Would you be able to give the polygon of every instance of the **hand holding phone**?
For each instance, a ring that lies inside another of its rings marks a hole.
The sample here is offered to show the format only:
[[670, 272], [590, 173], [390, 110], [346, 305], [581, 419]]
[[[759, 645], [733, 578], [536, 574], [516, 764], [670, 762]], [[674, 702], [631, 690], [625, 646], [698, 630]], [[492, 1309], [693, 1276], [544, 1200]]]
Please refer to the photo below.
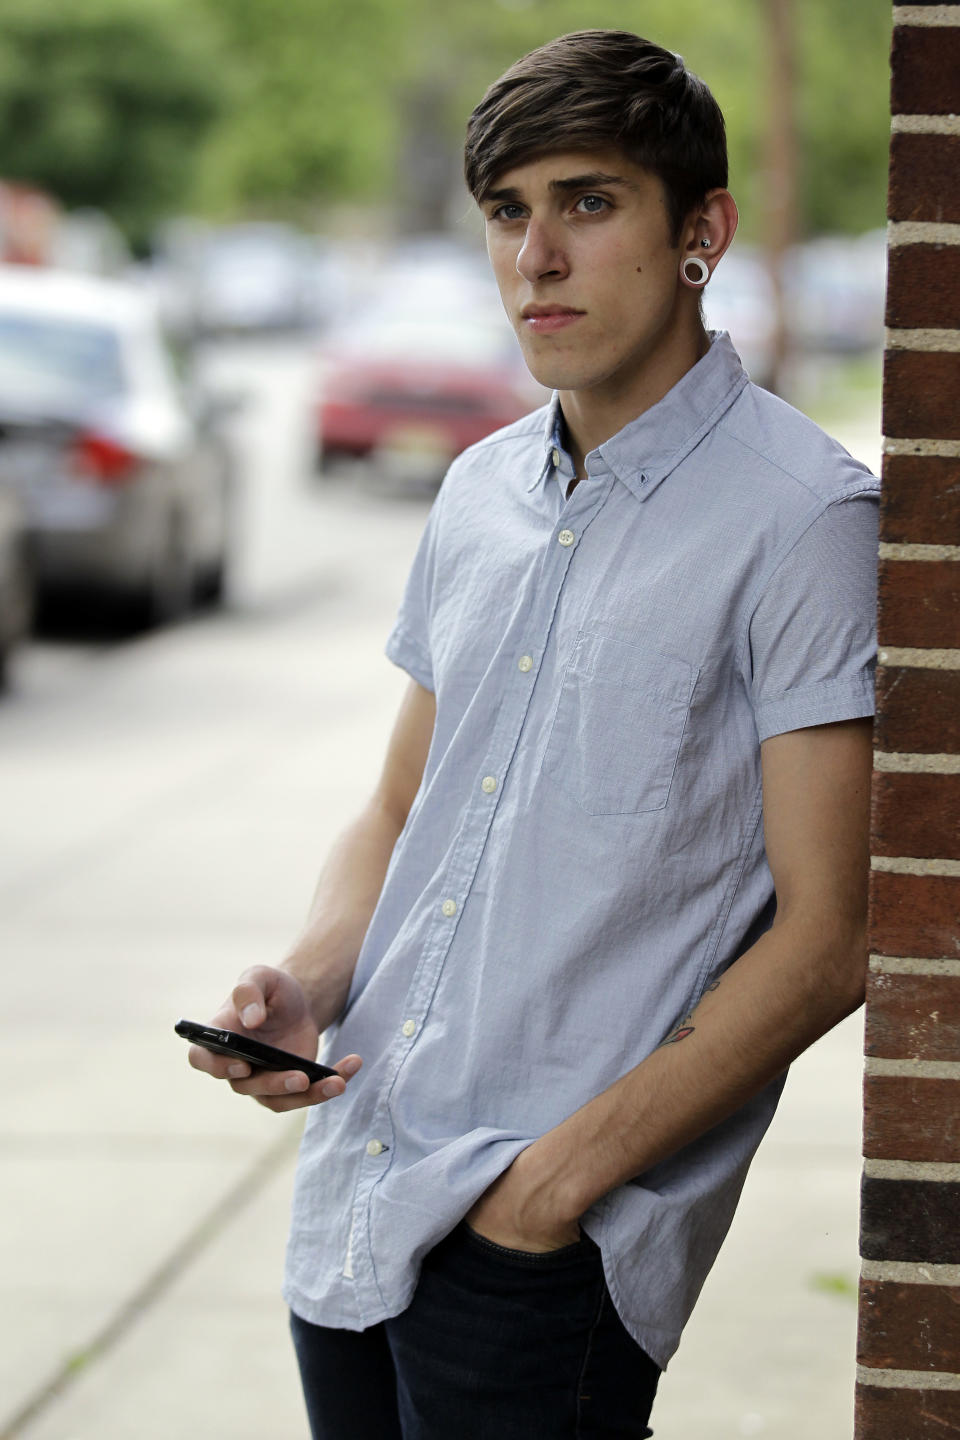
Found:
[[211, 1051], [245, 1061], [255, 1068], [279, 1071], [302, 1071], [312, 1083], [339, 1074], [334, 1069], [236, 1032], [216, 1026], [180, 1018], [175, 1025], [176, 1034]]
[[361, 1057], [347, 1054], [332, 1070], [306, 1058], [317, 1051], [318, 1028], [300, 981], [284, 969], [257, 965], [242, 973], [230, 996], [209, 1023], [179, 1021], [175, 1029], [191, 1042], [188, 1060], [192, 1067], [228, 1083], [235, 1093], [248, 1096], [277, 1113], [316, 1104], [341, 1095], [350, 1079], [361, 1067]]

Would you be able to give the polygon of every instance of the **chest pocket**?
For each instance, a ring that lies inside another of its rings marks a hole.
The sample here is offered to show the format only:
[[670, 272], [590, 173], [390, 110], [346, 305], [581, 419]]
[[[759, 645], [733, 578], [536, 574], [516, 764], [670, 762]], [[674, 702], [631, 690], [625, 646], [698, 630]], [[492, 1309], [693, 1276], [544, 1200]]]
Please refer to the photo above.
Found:
[[635, 814], [664, 808], [667, 804], [698, 670], [683, 660], [633, 646], [617, 636], [593, 631], [581, 632], [564, 677], [543, 764], [544, 773], [591, 815]]

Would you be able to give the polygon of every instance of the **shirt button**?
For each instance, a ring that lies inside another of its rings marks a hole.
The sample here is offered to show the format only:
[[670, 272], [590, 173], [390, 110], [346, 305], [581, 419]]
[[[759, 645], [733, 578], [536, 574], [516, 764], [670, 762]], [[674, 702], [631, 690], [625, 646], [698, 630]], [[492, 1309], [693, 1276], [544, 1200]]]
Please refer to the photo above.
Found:
[[533, 661], [532, 657], [528, 655], [523, 655], [518, 662], [518, 667], [521, 672], [526, 673], [530, 671], [533, 667]]
[[452, 899], [445, 899], [441, 905], [442, 914], [448, 918], [454, 916], [457, 912], [457, 903]]
[[571, 530], [565, 529], [558, 533], [557, 540], [561, 546], [568, 547], [574, 544], [576, 538], [574, 534]]
[[555, 467], [558, 467], [560, 462], [560, 453], [557, 447], [552, 449], [552, 462]]
[[417, 1026], [416, 1025], [416, 1021], [412, 1019], [408, 1019], [403, 1023], [402, 1030], [403, 1037], [410, 1038], [415, 1034]]
[[374, 1157], [379, 1156], [383, 1151], [385, 1147], [381, 1141], [377, 1139], [371, 1139], [366, 1146], [366, 1152], [369, 1156]]
[[481, 788], [485, 794], [491, 794], [496, 791], [498, 782], [496, 778], [488, 775], [484, 777], [481, 783]]

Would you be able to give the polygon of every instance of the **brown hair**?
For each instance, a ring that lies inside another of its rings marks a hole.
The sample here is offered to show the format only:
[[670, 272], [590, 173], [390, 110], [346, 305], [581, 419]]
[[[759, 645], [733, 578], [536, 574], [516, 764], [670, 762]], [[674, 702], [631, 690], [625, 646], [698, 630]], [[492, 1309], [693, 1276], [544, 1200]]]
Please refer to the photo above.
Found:
[[468, 120], [464, 158], [466, 183], [479, 203], [504, 171], [551, 152], [616, 146], [633, 162], [660, 176], [666, 193], [675, 244], [683, 222], [711, 188], [727, 188], [727, 156], [724, 118], [708, 87], [686, 67], [681, 56], [627, 31], [590, 30], [564, 35], [520, 58], [488, 90]]

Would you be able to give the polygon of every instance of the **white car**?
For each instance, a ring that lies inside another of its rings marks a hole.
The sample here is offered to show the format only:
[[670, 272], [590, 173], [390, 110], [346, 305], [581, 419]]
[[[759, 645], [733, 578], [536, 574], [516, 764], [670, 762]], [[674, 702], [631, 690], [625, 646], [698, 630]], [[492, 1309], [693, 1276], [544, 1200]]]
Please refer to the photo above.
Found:
[[177, 616], [195, 599], [218, 600], [223, 588], [229, 538], [230, 466], [212, 405], [204, 414], [191, 414], [176, 377], [150, 300], [125, 282], [26, 267], [0, 266], [0, 482], [19, 492], [26, 509], [32, 556], [41, 593], [78, 587], [108, 590], [129, 617], [145, 625]]

